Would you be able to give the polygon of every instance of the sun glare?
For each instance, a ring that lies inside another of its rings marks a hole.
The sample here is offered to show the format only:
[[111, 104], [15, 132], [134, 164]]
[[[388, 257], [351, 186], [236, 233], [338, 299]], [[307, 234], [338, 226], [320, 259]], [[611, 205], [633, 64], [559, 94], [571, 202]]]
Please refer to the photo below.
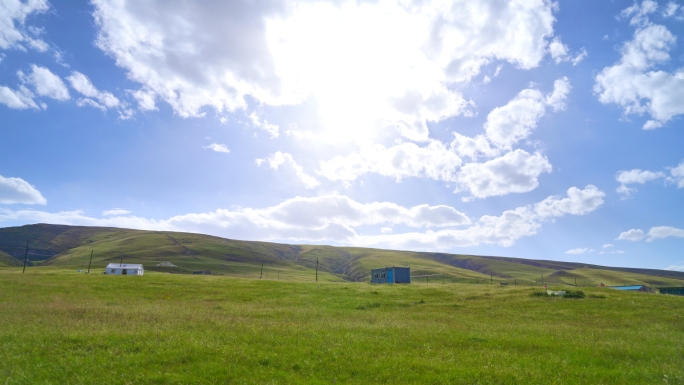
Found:
[[366, 4], [346, 3], [338, 7], [327, 4], [305, 4], [298, 7], [288, 19], [270, 20], [267, 25], [267, 34], [271, 51], [285, 90], [289, 91], [294, 103], [310, 97], [316, 103], [322, 124], [319, 134], [329, 141], [361, 141], [371, 140], [385, 130], [418, 123], [413, 121], [417, 111], [402, 110], [402, 100], [406, 98], [427, 99], [442, 85], [441, 71], [425, 57], [421, 49], [427, 36], [429, 21], [426, 17], [411, 15], [391, 1], [378, 4]]

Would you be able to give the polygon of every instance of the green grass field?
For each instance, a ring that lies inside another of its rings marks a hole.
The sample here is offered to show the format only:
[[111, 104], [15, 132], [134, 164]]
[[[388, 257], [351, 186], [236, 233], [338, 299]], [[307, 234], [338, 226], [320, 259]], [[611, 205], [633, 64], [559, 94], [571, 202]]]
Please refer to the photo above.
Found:
[[531, 296], [539, 287], [505, 287], [490, 284], [420, 283], [393, 286], [341, 281], [314, 282], [311, 275], [297, 280], [256, 279], [225, 276], [197, 276], [148, 272], [142, 277], [83, 274], [50, 266], [30, 268], [24, 275], [18, 267], [0, 267], [0, 384], [290, 384], [297, 383], [330, 384], [414, 383], [419, 384], [684, 384], [684, 297], [620, 292], [607, 289], [581, 288], [587, 296], [582, 300]]

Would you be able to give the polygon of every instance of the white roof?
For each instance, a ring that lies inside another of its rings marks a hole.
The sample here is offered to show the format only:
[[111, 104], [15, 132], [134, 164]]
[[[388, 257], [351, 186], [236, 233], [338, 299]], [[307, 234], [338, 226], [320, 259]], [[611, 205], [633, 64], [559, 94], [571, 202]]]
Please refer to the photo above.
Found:
[[115, 263], [111, 263], [106, 267], [109, 269], [114, 269], [119, 268], [124, 269], [144, 269], [142, 264], [125, 264]]

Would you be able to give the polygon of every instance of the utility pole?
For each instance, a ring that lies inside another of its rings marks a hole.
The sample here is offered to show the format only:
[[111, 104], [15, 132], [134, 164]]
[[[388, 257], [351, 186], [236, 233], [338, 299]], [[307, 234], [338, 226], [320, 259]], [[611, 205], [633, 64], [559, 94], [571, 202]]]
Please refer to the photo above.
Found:
[[123, 256], [122, 258], [121, 256], [120, 263], [120, 267], [122, 267]]
[[317, 257], [316, 262], [316, 281], [318, 281], [318, 265], [319, 261]]
[[260, 279], [262, 279], [263, 273], [263, 261], [261, 265]]
[[89, 263], [89, 267], [87, 273], [88, 275], [89, 273], [92, 261], [93, 254], [93, 250], [91, 250], [91, 254]]
[[493, 273], [490, 272], [490, 284], [493, 284]]
[[25, 255], [25, 259], [22, 273], [25, 273], [25, 268], [27, 263], [28, 253], [28, 247], [29, 241], [27, 238], [26, 250]]

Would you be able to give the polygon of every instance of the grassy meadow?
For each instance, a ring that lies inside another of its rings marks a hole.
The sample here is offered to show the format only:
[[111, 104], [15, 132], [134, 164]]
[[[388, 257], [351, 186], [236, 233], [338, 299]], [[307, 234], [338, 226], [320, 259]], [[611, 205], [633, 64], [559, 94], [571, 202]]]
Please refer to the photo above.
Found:
[[0, 384], [8, 384], [346, 384], [400, 383], [436, 384], [684, 384], [684, 297], [583, 288], [585, 299], [567, 299], [533, 296], [540, 287], [430, 282], [388, 286], [331, 279], [315, 283], [311, 274], [296, 280], [259, 279], [223, 276], [197, 276], [148, 272], [143, 277], [82, 274], [54, 267], [31, 267], [24, 275], [18, 267], [0, 268]]

